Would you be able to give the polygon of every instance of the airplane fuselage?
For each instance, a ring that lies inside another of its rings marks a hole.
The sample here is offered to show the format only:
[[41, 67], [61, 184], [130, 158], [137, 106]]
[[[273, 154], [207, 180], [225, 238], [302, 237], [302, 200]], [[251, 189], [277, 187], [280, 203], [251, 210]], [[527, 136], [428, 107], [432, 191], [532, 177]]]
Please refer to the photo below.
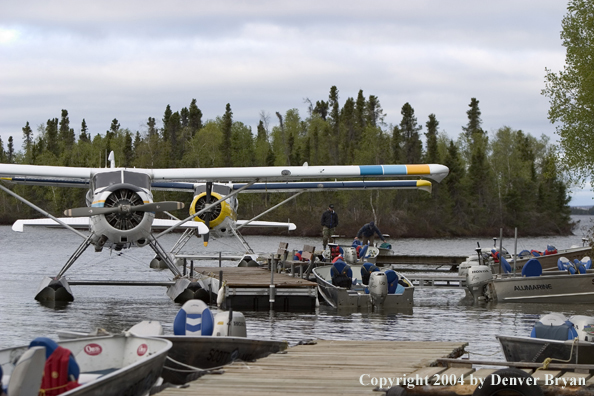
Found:
[[91, 189], [87, 195], [87, 205], [91, 208], [103, 208], [120, 207], [120, 211], [116, 213], [102, 214], [90, 217], [90, 228], [93, 234], [92, 243], [98, 251], [107, 243], [112, 245], [118, 250], [132, 245], [143, 246], [147, 244], [155, 214], [151, 212], [142, 212], [128, 211], [129, 207], [153, 202], [153, 196], [150, 190], [150, 179], [146, 174], [132, 172], [128, 170], [118, 170], [110, 172], [101, 172], [93, 176], [91, 183]]

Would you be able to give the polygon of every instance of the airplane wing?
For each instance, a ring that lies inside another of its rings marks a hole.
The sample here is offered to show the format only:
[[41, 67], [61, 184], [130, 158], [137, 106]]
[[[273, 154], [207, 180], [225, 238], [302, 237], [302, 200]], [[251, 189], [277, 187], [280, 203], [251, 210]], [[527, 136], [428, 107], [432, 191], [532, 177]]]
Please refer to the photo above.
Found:
[[[52, 219], [46, 218], [40, 218], [38, 219], [18, 220], [14, 222], [12, 226], [12, 230], [16, 232], [24, 232], [24, 226], [34, 226], [57, 227], [63, 227], [62, 225]], [[90, 217], [68, 217], [66, 218], [60, 218], [58, 219], [74, 228], [89, 228], [90, 221]]]
[[5, 181], [12, 183], [26, 185], [47, 186], [66, 187], [89, 188], [90, 184], [89, 179], [76, 179], [54, 178], [47, 178], [20, 176], [16, 176], [14, 177], [0, 177], [0, 180]]
[[[12, 230], [18, 232], [24, 232], [24, 226], [63, 227], [57, 222], [48, 218], [38, 218], [40, 219], [18, 220], [13, 223]], [[60, 220], [74, 228], [88, 228], [90, 223], [90, 217], [65, 217], [63, 218], [57, 218]], [[196, 228], [199, 234], [203, 234], [208, 233], [208, 227], [203, 223], [190, 221], [179, 226], [180, 229], [191, 228]], [[154, 219], [152, 225], [153, 228], [168, 228], [178, 223], [178, 220]], [[287, 223], [280, 223], [286, 227]]]
[[[387, 180], [383, 181], [348, 181], [342, 182], [338, 181], [332, 182], [281, 182], [255, 183], [241, 192], [244, 193], [264, 193], [287, 192], [297, 192], [305, 190], [312, 191], [329, 191], [352, 190], [391, 189], [419, 189], [431, 193], [432, 189], [431, 182], [424, 180]], [[205, 183], [169, 182], [152, 182], [152, 190], [178, 191], [193, 193], [198, 185], [202, 185]], [[246, 184], [229, 184], [233, 191], [242, 188]]]
[[[244, 190], [243, 193], [285, 192], [298, 192], [303, 190], [314, 191], [329, 191], [352, 190], [400, 189], [419, 189], [431, 193], [432, 186], [430, 181], [423, 180], [391, 180], [387, 181], [354, 181], [342, 182], [338, 181], [332, 182], [283, 182], [261, 183], [256, 183]], [[233, 184], [232, 189], [237, 190], [246, 184]]]
[[[197, 229], [197, 230], [200, 235], [208, 233], [209, 231], [208, 227], [202, 222], [189, 221], [177, 227], [180, 229], [193, 228]], [[154, 219], [152, 224], [152, 228], [168, 228], [173, 226], [179, 223], [179, 220]]]
[[[276, 222], [262, 221], [252, 221], [248, 223], [248, 220], [237, 220], [236, 223], [238, 226], [249, 227], [265, 227], [270, 228], [268, 227], [286, 228], [290, 231], [296, 230], [296, 225], [293, 223]], [[249, 223], [246, 225], [244, 224]]]
[[[449, 174], [449, 169], [445, 165], [431, 164], [393, 165], [359, 165], [337, 166], [305, 166], [269, 167], [247, 167], [151, 169], [131, 168], [126, 170], [133, 172], [139, 172], [147, 174], [155, 181], [162, 180], [189, 180], [212, 181], [291, 180], [313, 178], [345, 178], [368, 177], [372, 178], [402, 176], [423, 176], [439, 182]], [[42, 178], [75, 179], [87, 180], [95, 174], [105, 172], [114, 172], [125, 168], [91, 168], [11, 164], [0, 164], [0, 176], [15, 178], [20, 176]]]

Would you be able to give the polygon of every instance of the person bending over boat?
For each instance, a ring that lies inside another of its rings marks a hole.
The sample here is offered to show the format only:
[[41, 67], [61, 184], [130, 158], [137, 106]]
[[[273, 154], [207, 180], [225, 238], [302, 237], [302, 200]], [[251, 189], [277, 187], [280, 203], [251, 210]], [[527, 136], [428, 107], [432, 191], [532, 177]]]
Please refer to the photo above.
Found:
[[323, 214], [321, 220], [321, 224], [323, 228], [323, 250], [326, 250], [329, 241], [330, 241], [335, 229], [338, 225], [338, 217], [334, 209], [334, 205], [330, 204], [327, 210]]
[[355, 240], [361, 239], [363, 245], [369, 244], [373, 246], [374, 242], [375, 234], [377, 234], [382, 241], [385, 242], [385, 239], [382, 234], [373, 221], [371, 221], [363, 226], [358, 232], [355, 238]]

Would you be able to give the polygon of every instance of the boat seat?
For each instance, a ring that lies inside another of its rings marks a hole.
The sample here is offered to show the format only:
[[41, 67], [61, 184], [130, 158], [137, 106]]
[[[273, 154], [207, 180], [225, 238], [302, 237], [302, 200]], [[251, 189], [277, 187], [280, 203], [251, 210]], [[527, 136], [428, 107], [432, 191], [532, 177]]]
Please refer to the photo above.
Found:
[[174, 327], [174, 335], [197, 335], [208, 336], [212, 335], [214, 327], [214, 318], [212, 312], [203, 301], [194, 299], [186, 302], [179, 311], [174, 320], [173, 329]]
[[[45, 337], [37, 337], [30, 343], [29, 348], [36, 347], [45, 347], [46, 355], [46, 360], [50, 358], [50, 357], [59, 346], [55, 341], [49, 338]], [[68, 372], [67, 374], [69, 378], [73, 378], [77, 380], [80, 374], [80, 369], [72, 353], [69, 358], [68, 368]]]
[[581, 261], [587, 270], [591, 269], [592, 265], [592, 262], [589, 256], [585, 256]]
[[330, 272], [333, 286], [344, 287], [348, 289], [352, 286], [352, 269], [344, 261], [340, 259], [333, 263]]
[[537, 277], [541, 275], [542, 275], [542, 266], [540, 262], [536, 259], [531, 259], [523, 266], [521, 274], [524, 277]]
[[504, 273], [511, 273], [512, 271], [511, 267], [507, 260], [503, 257], [504, 256], [500, 257], [501, 266]]
[[361, 268], [362, 283], [363, 285], [367, 285], [369, 284], [369, 280], [372, 272], [375, 272], [380, 271], [378, 267], [372, 263], [367, 263], [366, 261]]
[[567, 269], [567, 265], [569, 262], [569, 260], [565, 257], [560, 257], [557, 262], [558, 269], [562, 271], [568, 270]]
[[397, 273], [394, 270], [390, 269], [384, 272], [386, 275], [386, 279], [388, 283], [388, 294], [395, 294], [398, 287], [398, 282], [399, 278]]
[[7, 389], [8, 395], [37, 395], [40, 391], [46, 359], [46, 348], [40, 346], [36, 346], [28, 349], [19, 359], [10, 377]]

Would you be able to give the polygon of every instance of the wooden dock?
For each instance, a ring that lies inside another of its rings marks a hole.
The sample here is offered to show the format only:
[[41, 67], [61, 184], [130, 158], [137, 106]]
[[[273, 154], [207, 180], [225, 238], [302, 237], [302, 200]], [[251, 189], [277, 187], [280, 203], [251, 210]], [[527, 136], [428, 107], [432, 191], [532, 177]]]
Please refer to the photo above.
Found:
[[318, 395], [322, 396], [335, 395], [382, 395], [372, 390], [378, 386], [372, 384], [373, 378], [393, 378], [411, 374], [421, 367], [429, 366], [439, 358], [455, 358], [463, 354], [467, 343], [445, 342], [409, 342], [387, 341], [339, 341], [319, 340], [313, 345], [299, 345], [288, 349], [286, 353], [272, 355], [254, 362], [236, 362], [223, 368], [224, 374], [208, 374], [190, 383], [188, 387], [183, 389], [166, 389], [160, 392], [160, 396], [203, 395], [216, 396], [227, 395], [234, 396], [239, 394], [249, 396], [272, 395]]
[[220, 272], [226, 285], [225, 301], [222, 309], [246, 310], [261, 311], [270, 309], [270, 297], [272, 292], [274, 301], [272, 305], [275, 311], [314, 311], [317, 304], [317, 283], [300, 278], [278, 273], [271, 274], [269, 270], [259, 267], [195, 267], [192, 271], [207, 276], [213, 293], [219, 290]]

